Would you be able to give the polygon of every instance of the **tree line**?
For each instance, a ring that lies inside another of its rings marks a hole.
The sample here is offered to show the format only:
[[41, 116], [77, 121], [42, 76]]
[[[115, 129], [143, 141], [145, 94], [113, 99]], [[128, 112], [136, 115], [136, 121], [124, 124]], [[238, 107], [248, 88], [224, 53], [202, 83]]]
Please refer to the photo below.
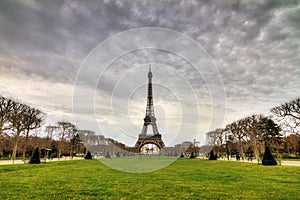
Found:
[[[46, 116], [45, 113], [37, 109], [24, 104], [19, 102], [12, 99], [1, 96], [0, 99], [0, 137], [3, 137], [3, 133], [13, 138], [12, 141], [13, 142], [12, 157], [13, 161], [15, 159], [21, 134], [24, 134], [26, 139], [27, 140], [31, 131], [40, 128]], [[25, 147], [24, 149], [26, 149], [26, 145]]]
[[238, 155], [259, 158], [266, 145], [274, 152], [281, 154], [285, 153], [288, 155], [292, 152], [296, 157], [300, 151], [300, 137], [299, 133], [300, 115], [300, 97], [293, 100], [273, 108], [270, 110], [273, 116], [253, 115], [240, 119], [225, 126], [225, 128], [209, 132], [206, 135], [208, 144], [214, 146], [214, 150], [219, 154], [232, 155]]
[[66, 121], [60, 121], [55, 124], [57, 125], [50, 125], [46, 126], [44, 131], [45, 135], [41, 136], [41, 128], [44, 124], [46, 114], [40, 110], [27, 105], [13, 99], [0, 96], [0, 157], [9, 155], [13, 161], [17, 156], [25, 159], [30, 157], [36, 147], [40, 147], [40, 149], [45, 149], [51, 152], [52, 156], [60, 158], [61, 156], [66, 155], [72, 156], [76, 153], [85, 153], [86, 149], [82, 143], [80, 136], [84, 137], [84, 135], [94, 133], [93, 131], [87, 130], [78, 130], [74, 124]]
[[[80, 130], [72, 123], [65, 121], [59, 121], [54, 125], [45, 126], [44, 132], [44, 136], [41, 135], [41, 128], [44, 123], [46, 117], [46, 113], [13, 99], [0, 96], [0, 156], [8, 155], [14, 160], [17, 156], [25, 158], [30, 157], [33, 149], [37, 147], [50, 150], [53, 156], [59, 158], [64, 155], [72, 156], [77, 153], [85, 153], [86, 149], [83, 143], [89, 146], [87, 148], [95, 148], [104, 153], [109, 146], [110, 142], [102, 136], [96, 136], [94, 132], [89, 130]], [[299, 154], [300, 150], [300, 137], [299, 133], [300, 115], [300, 97], [271, 109], [273, 116], [253, 115], [243, 118], [229, 124], [224, 128], [207, 133], [207, 138], [209, 145], [215, 146], [214, 150], [219, 154], [233, 155], [236, 154], [252, 156], [259, 158], [265, 146], [270, 147], [273, 152], [291, 154]], [[112, 146], [109, 151], [113, 152], [116, 151]]]

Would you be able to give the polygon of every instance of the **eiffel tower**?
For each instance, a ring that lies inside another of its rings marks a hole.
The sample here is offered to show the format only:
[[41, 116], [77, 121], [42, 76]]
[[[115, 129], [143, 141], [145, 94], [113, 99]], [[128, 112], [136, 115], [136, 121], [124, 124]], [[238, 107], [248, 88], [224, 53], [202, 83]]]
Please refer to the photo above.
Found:
[[[147, 101], [146, 112], [144, 120], [144, 122], [141, 134], [139, 134], [139, 136], [138, 140], [135, 145], [135, 149], [139, 152], [141, 152], [142, 147], [145, 145], [149, 144], [156, 145], [159, 149], [160, 150], [164, 148], [165, 146], [157, 127], [156, 120], [154, 112], [153, 100], [152, 79], [151, 65], [149, 66], [148, 79], [148, 86]], [[153, 134], [147, 136], [148, 127], [151, 128], [152, 126]]]

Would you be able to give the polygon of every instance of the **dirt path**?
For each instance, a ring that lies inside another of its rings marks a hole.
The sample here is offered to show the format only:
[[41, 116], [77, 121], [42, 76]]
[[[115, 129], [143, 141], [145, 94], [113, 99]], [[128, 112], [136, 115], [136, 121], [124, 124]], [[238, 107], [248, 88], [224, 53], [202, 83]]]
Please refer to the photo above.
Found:
[[[296, 166], [300, 167], [300, 161], [294, 161], [286, 160], [288, 161], [282, 160], [284, 161], [281, 161], [281, 165], [284, 166]], [[48, 162], [65, 161], [72, 160], [70, 157], [65, 157], [58, 160], [57, 158], [55, 158], [50, 160], [48, 159], [47, 158], [46, 163]], [[4, 165], [13, 164], [13, 161], [11, 160], [2, 160], [1, 162], [0, 160], [0, 165]], [[254, 159], [255, 160], [250, 161], [246, 160], [242, 161], [244, 160], [237, 161], [234, 159], [228, 161], [241, 162], [249, 162], [257, 165], [258, 161]], [[20, 160], [16, 160], [15, 159], [14, 164], [24, 164], [24, 161]], [[81, 157], [74, 157], [73, 160], [79, 160], [84, 158]], [[279, 164], [280, 166], [280, 163], [278, 163]], [[225, 161], [227, 161], [226, 159]], [[27, 162], [28, 164], [28, 161]]]
[[281, 161], [281, 164], [285, 166], [300, 166], [300, 161]]
[[[287, 166], [299, 166], [300, 168], [300, 160], [298, 161], [285, 160], [281, 160], [279, 163], [277, 160], [278, 164], [278, 165]], [[236, 159], [232, 159], [228, 161], [243, 162], [249, 162], [254, 164], [258, 164], [258, 161], [255, 159], [251, 160], [253, 161], [244, 160], [236, 161]], [[261, 160], [259, 163], [261, 164]]]
[[[14, 162], [11, 160], [2, 160], [1, 162], [0, 160], [0, 165], [18, 164], [22, 164], [28, 163], [28, 160], [25, 161], [25, 163], [24, 162], [23, 160], [15, 160]], [[47, 158], [46, 163], [50, 162], [63, 161], [67, 161], [72, 160], [70, 157], [63, 157], [65, 158], [57, 159], [59, 158], [54, 158], [50, 160], [48, 159]], [[81, 157], [73, 157], [73, 160], [78, 160], [84, 159]], [[42, 162], [45, 160], [41, 160]]]

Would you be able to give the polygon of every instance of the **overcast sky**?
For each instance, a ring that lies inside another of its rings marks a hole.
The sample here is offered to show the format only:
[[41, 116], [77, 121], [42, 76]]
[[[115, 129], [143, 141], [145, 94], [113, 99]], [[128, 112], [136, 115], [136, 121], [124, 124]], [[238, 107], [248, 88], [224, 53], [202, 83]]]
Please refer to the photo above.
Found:
[[[152, 64], [155, 113], [159, 130], [166, 144], [171, 145], [196, 138], [204, 145], [206, 132], [252, 114], [269, 114], [271, 108], [299, 96], [300, 76], [300, 1], [275, 0], [263, 1], [237, 1], [233, 0], [223, 1], [168, 1], [164, 0], [146, 1], [139, 0], [123, 1], [61, 1], [1, 0], [0, 8], [0, 93], [5, 96], [15, 98], [25, 103], [40, 109], [47, 113], [46, 125], [65, 120], [75, 123], [79, 129], [89, 129], [101, 134], [118, 140], [129, 145], [134, 145], [142, 128], [146, 104], [148, 65]], [[202, 48], [193, 50], [194, 44]], [[129, 44], [132, 51], [125, 51]], [[155, 30], [142, 27], [157, 27]]]

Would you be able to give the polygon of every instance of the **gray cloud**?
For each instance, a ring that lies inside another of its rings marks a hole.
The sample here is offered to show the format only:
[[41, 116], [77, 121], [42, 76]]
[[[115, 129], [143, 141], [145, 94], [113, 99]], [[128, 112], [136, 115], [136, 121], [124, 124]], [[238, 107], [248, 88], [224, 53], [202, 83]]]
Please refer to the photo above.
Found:
[[[218, 68], [223, 79], [226, 96], [226, 121], [237, 119], [242, 115], [254, 112], [266, 112], [272, 107], [299, 95], [300, 75], [299, 65], [300, 61], [300, 1], [278, 1], [270, 0], [253, 2], [244, 0], [224, 1], [162, 1], [55, 1], [13, 0], [11, 1], [2, 1], [0, 5], [0, 54], [1, 92], [7, 93], [43, 108], [50, 113], [48, 117], [54, 121], [59, 119], [59, 114], [70, 117], [72, 113], [72, 104], [73, 86], [77, 72], [83, 60], [94, 47], [109, 37], [123, 31], [139, 27], [160, 27], [172, 29], [187, 35], [202, 45]], [[208, 113], [211, 108], [210, 90], [204, 81], [216, 79], [216, 74], [211, 73], [203, 67], [200, 75], [183, 57], [158, 50], [142, 50], [125, 54], [110, 65], [101, 78], [96, 94], [103, 95], [99, 100], [105, 104], [109, 103], [112, 92], [118, 82], [122, 83], [114, 95], [116, 105], [126, 105], [128, 95], [134, 87], [145, 83], [145, 68], [148, 63], [157, 63], [156, 70], [162, 69], [163, 65], [168, 66], [174, 70], [159, 70], [154, 76], [157, 83], [164, 84], [187, 100], [182, 106], [186, 109], [193, 107], [195, 103], [189, 95], [190, 91], [188, 84], [193, 88], [199, 105], [205, 113], [201, 113], [204, 126], [209, 123]], [[93, 117], [92, 108], [83, 106], [80, 110], [84, 118], [83, 128], [89, 128], [88, 118]], [[100, 118], [108, 124], [110, 112], [104, 105], [99, 105], [98, 111], [105, 114]], [[89, 74], [86, 74], [86, 87], [92, 90], [97, 88], [89, 79]], [[171, 93], [164, 96], [155, 96], [159, 99], [172, 102], [173, 98]], [[135, 96], [135, 102], [142, 102], [146, 99], [142, 94]], [[104, 67], [101, 63], [92, 70], [96, 72], [102, 71]], [[134, 67], [141, 70], [130, 74], [129, 70]], [[123, 112], [122, 106], [115, 108]], [[127, 130], [134, 131], [134, 125]], [[103, 101], [103, 97], [108, 98], [108, 102]], [[128, 82], [129, 77], [135, 81]], [[162, 42], [169, 38], [161, 38]], [[137, 114], [143, 111], [133, 111]], [[158, 88], [157, 95], [161, 92]], [[182, 77], [175, 74], [179, 73]]]

